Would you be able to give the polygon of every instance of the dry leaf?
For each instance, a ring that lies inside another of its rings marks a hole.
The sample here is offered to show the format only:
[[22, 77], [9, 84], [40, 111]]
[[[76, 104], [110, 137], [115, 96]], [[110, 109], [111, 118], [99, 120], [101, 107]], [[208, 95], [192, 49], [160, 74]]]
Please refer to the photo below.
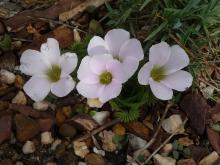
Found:
[[196, 94], [187, 94], [183, 99], [181, 103], [181, 107], [183, 111], [185, 111], [189, 118], [189, 124], [190, 124], [192, 128], [196, 130], [198, 134], [202, 135], [204, 133], [205, 129], [206, 114], [209, 107], [208, 106], [205, 99], [200, 95]]

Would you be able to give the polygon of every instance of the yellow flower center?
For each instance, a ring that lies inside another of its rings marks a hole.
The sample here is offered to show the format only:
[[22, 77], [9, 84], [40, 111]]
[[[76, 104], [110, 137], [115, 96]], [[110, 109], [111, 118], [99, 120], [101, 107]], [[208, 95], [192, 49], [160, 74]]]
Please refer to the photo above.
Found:
[[101, 84], [107, 85], [111, 83], [112, 81], [112, 74], [111, 73], [106, 71], [107, 72], [103, 72], [99, 77], [99, 80]]
[[58, 65], [52, 65], [52, 67], [48, 70], [46, 74], [47, 74], [48, 77], [51, 82], [56, 82], [60, 80], [61, 70], [60, 66]]
[[160, 81], [164, 79], [166, 75], [165, 76], [165, 71], [163, 67], [154, 66], [152, 70], [151, 71], [150, 75], [154, 81]]

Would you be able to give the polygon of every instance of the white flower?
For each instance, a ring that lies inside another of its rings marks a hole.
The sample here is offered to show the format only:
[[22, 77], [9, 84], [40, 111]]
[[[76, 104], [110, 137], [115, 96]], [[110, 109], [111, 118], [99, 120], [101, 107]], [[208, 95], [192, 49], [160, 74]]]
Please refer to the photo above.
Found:
[[90, 99], [98, 99], [103, 103], [104, 103], [113, 98], [117, 97], [120, 93], [122, 88], [122, 82], [123, 84], [126, 80], [126, 76], [123, 71], [121, 65], [119, 61], [114, 59], [113, 58], [110, 54], [105, 54], [101, 56], [92, 56], [94, 57], [88, 56], [84, 57], [82, 60], [77, 73], [77, 76], [80, 81], [77, 85], [76, 87], [79, 93], [85, 97], [89, 98]]
[[59, 45], [58, 41], [52, 38], [48, 38], [47, 43], [41, 44], [41, 51], [32, 50], [28, 50], [24, 51], [21, 57], [20, 61], [21, 65], [19, 66], [20, 71], [27, 75], [32, 76], [26, 83], [23, 88], [27, 95], [35, 101], [41, 101], [48, 95], [50, 91], [55, 95], [59, 97], [65, 96], [73, 90], [75, 86], [75, 82], [69, 74], [73, 72], [77, 65], [77, 58], [76, 54], [72, 53], [66, 53], [61, 56], [60, 53]]
[[172, 98], [173, 94], [172, 88], [173, 89], [177, 91], [183, 91], [185, 90], [192, 85], [192, 81], [193, 79], [190, 73], [189, 73], [185, 71], [181, 70], [189, 64], [189, 59], [186, 53], [180, 46], [176, 45], [171, 46], [171, 47], [165, 42], [161, 42], [161, 43], [153, 45], [150, 49], [149, 56], [149, 62], [146, 63], [140, 70], [138, 74], [138, 79], [139, 83], [143, 85], [147, 85], [149, 84], [152, 91], [154, 95], [158, 98], [162, 100], [168, 100]]
[[143, 59], [144, 58], [144, 54], [140, 41], [136, 39], [130, 39], [130, 35], [129, 32], [122, 29], [112, 29], [114, 30], [110, 30], [105, 36], [103, 40], [100, 36], [95, 36], [91, 39], [87, 49], [89, 55], [92, 56], [107, 54], [111, 54], [114, 58], [121, 62], [123, 70], [127, 75], [127, 79], [128, 79], [134, 74], [138, 67], [139, 63], [139, 61]]

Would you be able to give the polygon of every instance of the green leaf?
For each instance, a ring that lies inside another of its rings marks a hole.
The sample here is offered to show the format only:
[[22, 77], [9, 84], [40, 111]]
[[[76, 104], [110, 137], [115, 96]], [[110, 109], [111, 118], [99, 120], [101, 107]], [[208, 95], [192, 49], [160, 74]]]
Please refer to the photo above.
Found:
[[211, 130], [212, 128], [215, 132], [216, 131], [220, 132], [220, 124], [214, 124], [211, 126]]
[[96, 111], [89, 111], [89, 115], [92, 116], [94, 116], [96, 113]]
[[165, 21], [161, 24], [160, 25], [160, 26], [152, 32], [150, 32], [152, 33], [148, 35], [148, 37], [143, 41], [147, 41], [151, 39], [155, 36], [163, 29], [167, 26], [168, 22], [166, 21]]
[[2, 49], [4, 51], [8, 51], [11, 47], [11, 37], [7, 34], [6, 33], [0, 41], [0, 49]]
[[146, 5], [152, 0], [145, 0], [145, 1], [140, 8], [139, 11], [141, 11], [146, 7], [144, 6], [148, 6]]
[[188, 156], [192, 155], [191, 154], [191, 150], [188, 148], [184, 148], [183, 153]]
[[171, 144], [173, 145], [173, 149], [176, 150], [178, 149], [178, 145], [179, 145], [177, 140], [176, 140]]
[[178, 150], [181, 151], [183, 150], [183, 145], [179, 144], [178, 145]]
[[178, 151], [174, 150], [172, 153], [174, 159], [178, 160], [180, 155]]

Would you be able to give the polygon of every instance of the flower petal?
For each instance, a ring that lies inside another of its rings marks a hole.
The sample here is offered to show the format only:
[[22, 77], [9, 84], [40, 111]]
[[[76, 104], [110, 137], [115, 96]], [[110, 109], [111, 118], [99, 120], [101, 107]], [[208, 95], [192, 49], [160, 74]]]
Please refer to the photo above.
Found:
[[109, 72], [111, 72], [112, 76], [113, 76], [113, 80], [114, 80], [120, 83], [125, 83], [123, 82], [127, 81], [127, 76], [128, 75], [124, 74], [123, 70], [122, 65], [118, 60], [113, 60], [107, 64], [106, 67]]
[[159, 43], [152, 46], [151, 47], [149, 53], [149, 61], [153, 64], [159, 66], [163, 66], [169, 59], [171, 52], [170, 46], [165, 42], [164, 43], [163, 41]]
[[99, 55], [106, 54], [110, 53], [109, 52], [106, 45], [105, 41], [100, 37], [98, 36], [94, 36], [90, 41], [88, 45], [87, 51], [90, 56]]
[[52, 64], [57, 64], [58, 58], [59, 60], [60, 53], [59, 44], [57, 40], [53, 38], [48, 38], [46, 43], [43, 43], [41, 46], [41, 51], [47, 58], [50, 62]]
[[175, 45], [171, 47], [171, 54], [169, 59], [165, 65], [164, 66], [165, 71], [166, 69], [166, 74], [174, 73], [175, 72], [185, 67], [189, 64], [189, 58], [185, 51], [178, 45]]
[[97, 98], [99, 94], [102, 90], [105, 87], [97, 83], [95, 84], [91, 84], [85, 83], [81, 81], [77, 84], [77, 86], [76, 87], [79, 94], [80, 94], [85, 97], [90, 98]]
[[147, 63], [143, 65], [138, 74], [138, 82], [142, 85], [147, 85], [149, 84], [150, 74], [153, 67], [153, 65], [149, 62], [147, 62]]
[[100, 74], [104, 71], [106, 70], [106, 64], [112, 60], [113, 60], [113, 59], [112, 55], [108, 54], [104, 54], [104, 55], [93, 56], [90, 61], [90, 67], [92, 71], [93, 73], [94, 71], [94, 73], [99, 75]]
[[130, 39], [128, 40], [124, 43], [120, 49], [119, 55], [120, 57], [118, 58], [122, 58], [122, 59], [129, 56], [136, 58], [140, 61], [141, 60], [144, 58], [144, 54], [143, 49], [139, 40], [135, 39]]
[[24, 51], [20, 59], [20, 63], [19, 70], [25, 74], [27, 75], [44, 74], [50, 65], [49, 64], [46, 58], [39, 52], [35, 50], [29, 50], [31, 49]]
[[91, 57], [87, 56], [86, 56], [82, 59], [77, 72], [77, 77], [79, 80], [83, 80], [82, 79], [87, 77], [92, 74], [93, 74], [90, 68], [90, 63]]
[[102, 103], [104, 103], [116, 97], [120, 94], [122, 88], [122, 84], [115, 81], [112, 81], [112, 83], [108, 85], [106, 85], [102, 92], [100, 94], [99, 98]]
[[53, 94], [59, 97], [63, 97], [67, 95], [73, 90], [75, 86], [75, 82], [72, 78], [71, 76], [69, 76], [61, 78], [58, 82], [52, 84], [51, 91]]
[[138, 68], [139, 64], [139, 60], [133, 57], [127, 57], [123, 60], [122, 64], [123, 70], [126, 74], [127, 75], [127, 79], [128, 79], [135, 73]]
[[70, 52], [66, 53], [61, 56], [60, 57], [61, 74], [61, 78], [62, 77], [66, 76], [73, 72], [77, 65], [78, 59], [76, 54], [74, 53], [68, 53]]
[[180, 70], [176, 72], [171, 74], [167, 75], [165, 79], [161, 81], [163, 84], [172, 89], [174, 89], [178, 91], [183, 91], [190, 87], [192, 84], [193, 78], [191, 74], [185, 71]]
[[96, 83], [100, 80], [98, 80], [98, 75], [97, 75], [91, 71], [90, 67], [90, 63], [91, 57], [87, 56], [85, 56], [82, 60], [80, 64], [79, 68], [77, 72], [77, 76], [79, 80], [85, 83], [92, 84]]
[[173, 94], [173, 93], [172, 89], [171, 89], [159, 82], [153, 81], [155, 80], [150, 79], [149, 83], [150, 85], [150, 87], [153, 93], [158, 99], [165, 100], [170, 100], [172, 98]]
[[37, 102], [40, 101], [41, 101], [47, 96], [50, 91], [51, 83], [45, 78], [47, 77], [34, 76], [30, 78], [25, 84], [23, 88], [26, 94], [32, 99]]
[[110, 30], [105, 36], [105, 39], [106, 43], [108, 46], [110, 52], [113, 56], [118, 55], [119, 55], [119, 51], [121, 47], [130, 37], [130, 35], [128, 31], [121, 29], [112, 29], [114, 30]]

